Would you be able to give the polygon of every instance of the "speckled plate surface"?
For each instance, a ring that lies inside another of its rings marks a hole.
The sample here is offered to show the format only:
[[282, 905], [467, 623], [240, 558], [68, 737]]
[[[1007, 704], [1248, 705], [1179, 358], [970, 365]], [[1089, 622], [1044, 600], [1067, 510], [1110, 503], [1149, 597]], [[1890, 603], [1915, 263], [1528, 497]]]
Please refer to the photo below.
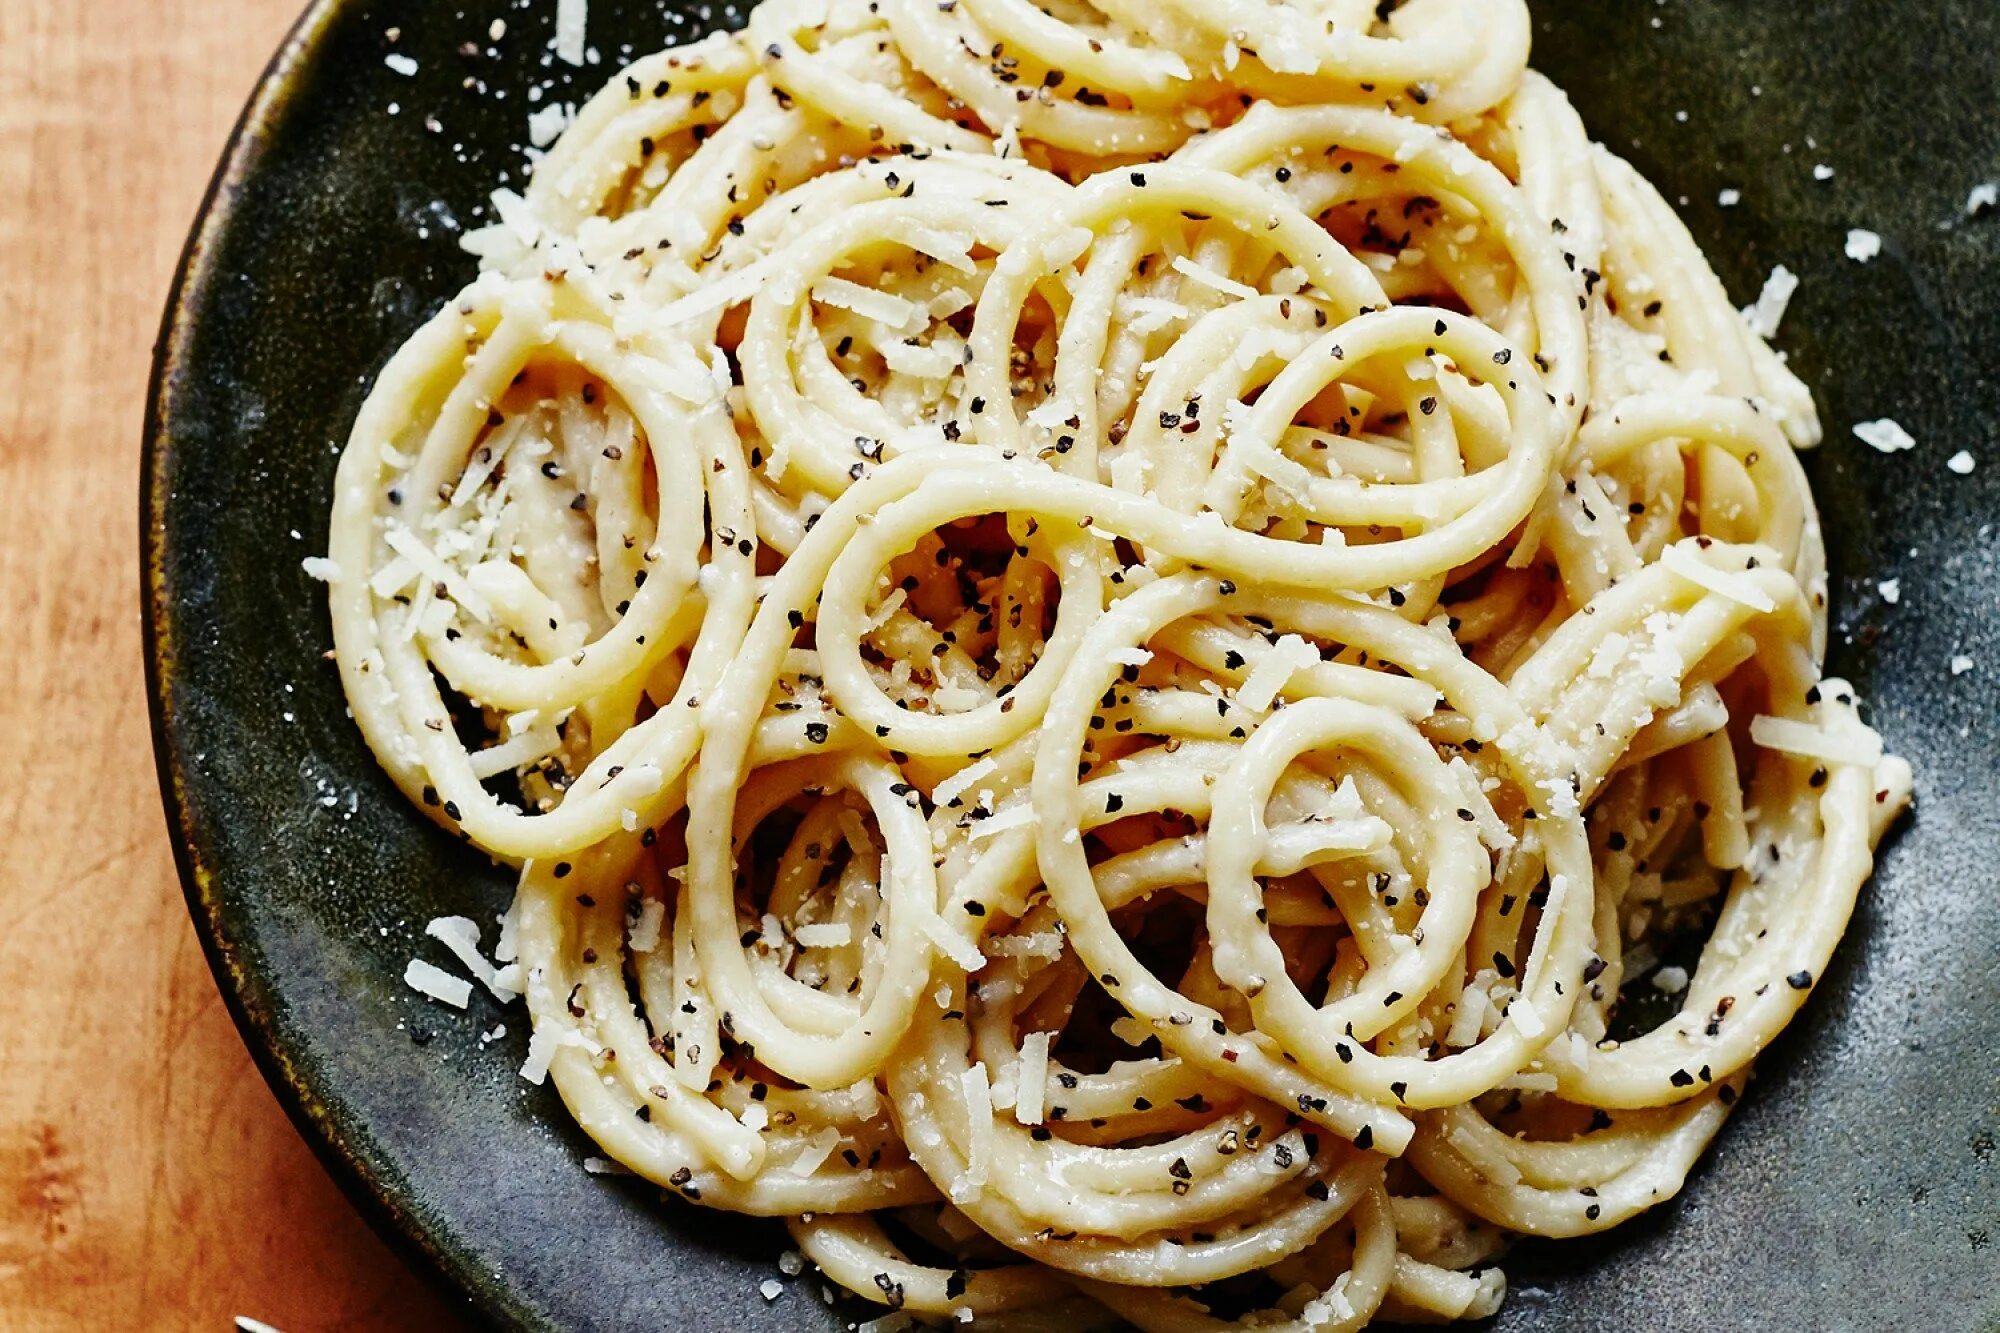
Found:
[[[665, 1203], [635, 1181], [585, 1175], [587, 1145], [550, 1091], [519, 1081], [526, 1017], [477, 997], [463, 1015], [423, 1001], [399, 980], [430, 916], [500, 911], [508, 879], [405, 808], [348, 723], [331, 664], [324, 599], [298, 562], [323, 550], [335, 454], [375, 368], [473, 269], [456, 236], [495, 183], [520, 180], [529, 85], [544, 79], [552, 0], [321, 0], [275, 59], [222, 163], [167, 311], [149, 412], [142, 496], [150, 677], [161, 778], [192, 914], [246, 1040], [303, 1132], [374, 1223], [493, 1322], [531, 1328], [836, 1329], [808, 1278], [768, 1304], [757, 1292], [781, 1243], [778, 1229]], [[1847, 939], [1796, 1027], [1766, 1056], [1747, 1102], [1679, 1200], [1599, 1240], [1522, 1247], [1500, 1329], [2000, 1328], [2000, 633], [2000, 231], [2000, 217], [1966, 218], [1967, 192], [2000, 172], [2000, 4], [1988, 0], [1541, 0], [1535, 63], [1567, 87], [1591, 128], [1674, 198], [1733, 292], [1747, 302], [1775, 262], [1804, 278], [1779, 341], [1817, 392], [1831, 442], [1807, 461], [1826, 513], [1838, 623], [1831, 669], [1858, 681], [1888, 742], [1917, 768], [1918, 816], [1891, 837]], [[580, 101], [624, 58], [733, 20], [725, 5], [592, 0], [590, 36], [604, 57], [553, 95]], [[1886, 459], [1851, 438], [1854, 421], [1893, 415], [1919, 444]], [[1880, 232], [1884, 253], [1862, 266], [1841, 253], [1849, 226]], [[1979, 460], [1970, 476], [1945, 467], [1961, 447]], [[417, 60], [413, 77], [384, 65], [392, 49]]]

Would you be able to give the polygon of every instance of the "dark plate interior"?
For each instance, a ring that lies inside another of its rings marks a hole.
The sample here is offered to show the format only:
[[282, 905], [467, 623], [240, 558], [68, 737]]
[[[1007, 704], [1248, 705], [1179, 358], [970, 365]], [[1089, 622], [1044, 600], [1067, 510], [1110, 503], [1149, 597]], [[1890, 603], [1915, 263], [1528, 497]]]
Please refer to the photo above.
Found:
[[[166, 318], [149, 421], [143, 499], [151, 678], [160, 769], [192, 913], [247, 1040], [303, 1131], [371, 1217], [498, 1321], [532, 1327], [834, 1328], [809, 1278], [766, 1304], [778, 1229], [660, 1203], [651, 1190], [580, 1170], [589, 1147], [550, 1092], [520, 1082], [525, 1016], [478, 999], [465, 1015], [420, 1000], [399, 979], [434, 914], [501, 910], [508, 880], [408, 811], [361, 747], [329, 664], [324, 599], [298, 562], [322, 549], [335, 454], [375, 367], [473, 269], [456, 236], [504, 171], [519, 184], [528, 85], [541, 77], [553, 3], [323, 0], [273, 64], [220, 171]], [[1987, 0], [1542, 0], [1535, 63], [1568, 88], [1595, 134], [1635, 161], [1681, 210], [1740, 300], [1780, 261], [1805, 279], [1780, 340], [1819, 395], [1831, 442], [1808, 461], [1827, 516], [1838, 618], [1832, 669], [1858, 680], [1889, 742], [1917, 765], [1919, 815], [1892, 840], [1834, 967], [1683, 1198], [1597, 1242], [1525, 1246], [1508, 1265], [1517, 1290], [1497, 1324], [1505, 1329], [2000, 1326], [2000, 1261], [2000, 913], [1993, 912], [2000, 792], [1994, 733], [2000, 681], [1994, 499], [2000, 452], [2000, 217], [1965, 218], [1967, 191], [2000, 172], [2000, 7]], [[588, 95], [624, 57], [732, 20], [727, 6], [593, 0], [590, 31], [605, 61], [576, 73], [569, 100]], [[1887, 414], [1917, 436], [1917, 451], [1884, 459], [1851, 439], [1851, 423]], [[1885, 252], [1865, 267], [1841, 255], [1848, 226], [1880, 231]], [[498, 16], [509, 24], [497, 57], [459, 55]], [[1981, 460], [1969, 477], [1944, 467], [1961, 446]], [[414, 78], [384, 66], [391, 49], [420, 62]], [[1875, 582], [1899, 576], [1902, 600], [1885, 606]], [[1960, 652], [1979, 664], [1956, 678], [1946, 664]]]

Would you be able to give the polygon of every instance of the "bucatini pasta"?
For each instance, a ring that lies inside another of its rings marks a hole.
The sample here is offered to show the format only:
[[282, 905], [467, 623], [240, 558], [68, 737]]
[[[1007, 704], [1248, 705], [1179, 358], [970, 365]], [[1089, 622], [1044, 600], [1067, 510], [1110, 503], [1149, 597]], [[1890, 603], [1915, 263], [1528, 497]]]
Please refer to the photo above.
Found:
[[[1595, 1233], [1671, 1196], [1825, 966], [1910, 782], [1839, 681], [1821, 678], [1827, 587], [1818, 518], [1794, 451], [1818, 439], [1811, 397], [1737, 311], [1671, 209], [1528, 67], [1529, 15], [1520, 0], [766, 0], [741, 32], [644, 57], [610, 79], [470, 246], [482, 272], [381, 371], [341, 459], [326, 557], [339, 670], [357, 722], [390, 778], [442, 828], [521, 870], [491, 986], [531, 1010], [530, 1061], [610, 1158], [696, 1204], [788, 1219], [800, 1250], [832, 1281], [909, 1315], [1075, 1327], [1110, 1312], [1145, 1329], [1354, 1328], [1378, 1318], [1466, 1319], [1497, 1308], [1509, 1238]], [[1620, 988], [1681, 947], [1676, 1011], [1649, 1031], [1615, 1028]], [[476, 928], [438, 936], [478, 961]]]

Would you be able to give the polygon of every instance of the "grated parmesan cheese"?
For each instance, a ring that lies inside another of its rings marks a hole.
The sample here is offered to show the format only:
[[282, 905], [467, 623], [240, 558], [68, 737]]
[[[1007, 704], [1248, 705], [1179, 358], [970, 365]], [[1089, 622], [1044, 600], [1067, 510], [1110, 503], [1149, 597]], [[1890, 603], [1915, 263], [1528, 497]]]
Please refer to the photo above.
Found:
[[1508, 1007], [1507, 1018], [1523, 1036], [1531, 1040], [1539, 1038], [1547, 1032], [1547, 1024], [1538, 1008], [1524, 997], [1515, 999]]
[[978, 268], [969, 253], [976, 238], [967, 232], [951, 232], [928, 227], [911, 229], [907, 237], [913, 246], [934, 259], [960, 272], [975, 274]]
[[1799, 284], [1797, 276], [1781, 264], [1775, 267], [1767, 279], [1756, 302], [1741, 313], [1754, 333], [1767, 340], [1776, 336], [1789, 303]]
[[939, 782], [933, 790], [932, 799], [934, 806], [945, 807], [955, 805], [974, 784], [996, 770], [998, 764], [990, 756], [971, 764]]
[[969, 973], [977, 972], [987, 961], [976, 944], [956, 932], [935, 913], [926, 914], [923, 924], [923, 932], [941, 954]]
[[555, 31], [553, 45], [556, 56], [565, 63], [575, 66], [584, 65], [586, 54], [585, 46], [588, 16], [588, 0], [557, 0]]
[[1188, 318], [1191, 313], [1187, 307], [1179, 303], [1158, 298], [1132, 297], [1125, 300], [1124, 305], [1129, 315], [1128, 326], [1133, 333], [1143, 335], [1154, 333], [1177, 320]]
[[308, 577], [330, 585], [335, 584], [342, 578], [342, 570], [336, 562], [327, 557], [314, 556], [303, 559], [300, 566]]
[[551, 102], [530, 114], [528, 121], [528, 128], [531, 145], [539, 148], [546, 147], [557, 139], [570, 121], [570, 109], [563, 104]]
[[835, 922], [799, 926], [793, 933], [793, 938], [801, 947], [810, 948], [842, 947], [852, 942], [852, 928], [848, 923]]
[[390, 548], [411, 561], [425, 577], [435, 583], [443, 583], [450, 598], [483, 622], [491, 621], [491, 609], [485, 598], [454, 568], [448, 565], [412, 531], [402, 524], [392, 521], [384, 529], [383, 540]]
[[406, 968], [403, 978], [408, 986], [429, 998], [459, 1009], [466, 1009], [471, 993], [471, 983], [421, 959], [411, 959]]
[[1664, 548], [1660, 563], [1674, 574], [1701, 587], [1759, 612], [1768, 613], [1776, 609], [1776, 602], [1745, 574], [1719, 569], [1703, 561], [1683, 543]]
[[629, 943], [634, 953], [650, 953], [657, 949], [661, 941], [665, 910], [665, 905], [661, 900], [648, 898], [642, 903], [639, 914], [630, 931]]
[[475, 776], [482, 780], [530, 766], [558, 752], [562, 744], [560, 735], [551, 722], [522, 727], [503, 742], [474, 751], [469, 757], [469, 765]]
[[1453, 1019], [1446, 1032], [1445, 1043], [1454, 1048], [1468, 1048], [1479, 1040], [1490, 1003], [1483, 977], [1491, 975], [1483, 972], [1463, 989], [1455, 1006]]
[[822, 1128], [807, 1142], [788, 1168], [791, 1174], [801, 1177], [809, 1177], [815, 1174], [841, 1143], [841, 1134], [835, 1127], [829, 1126]]
[[1858, 423], [1852, 428], [1854, 435], [1866, 444], [1884, 454], [1913, 449], [1916, 442], [1912, 436], [1893, 419], [1883, 418], [1877, 420]]
[[1030, 1033], [1023, 1039], [1019, 1067], [1015, 1105], [1015, 1119], [1022, 1125], [1038, 1125], [1043, 1123], [1051, 1034], [1046, 1032]]
[[1845, 245], [1845, 254], [1849, 259], [1859, 263], [1865, 263], [1880, 255], [1882, 248], [1882, 240], [1879, 234], [1869, 230], [1856, 228], [1848, 230]]
[[918, 307], [903, 298], [844, 279], [828, 276], [820, 279], [813, 287], [811, 293], [813, 299], [823, 304], [835, 306], [899, 331], [912, 327], [917, 320]]
[[530, 1083], [538, 1086], [544, 1083], [554, 1054], [562, 1043], [562, 1039], [552, 1028], [536, 1025], [531, 1032], [527, 1056], [519, 1071], [520, 1077]]
[[977, 841], [1022, 828], [1033, 827], [1039, 820], [1031, 801], [1023, 799], [1018, 802], [971, 826], [967, 834], [968, 840]]
[[1297, 634], [1286, 634], [1261, 656], [1236, 691], [1237, 704], [1257, 713], [1267, 712], [1285, 686], [1298, 671], [1319, 664], [1321, 660], [1318, 650]]
[[1764, 748], [1834, 764], [1848, 764], [1870, 767], [1880, 761], [1883, 752], [1880, 738], [1871, 731], [1856, 729], [1837, 732], [1795, 719], [1759, 714], [1751, 720], [1750, 733], [1753, 742]]
[[967, 1157], [967, 1170], [951, 1185], [950, 1195], [954, 1203], [966, 1203], [977, 1197], [990, 1178], [993, 1135], [993, 1109], [987, 1066], [981, 1062], [964, 1071], [960, 1077], [961, 1094], [965, 1101], [970, 1130]]
[[1958, 475], [1968, 475], [1974, 471], [1976, 466], [1975, 460], [1968, 450], [1961, 449], [1948, 460], [1946, 465], [1949, 470]]
[[461, 916], [445, 916], [431, 920], [425, 927], [426, 934], [444, 944], [474, 976], [504, 1004], [517, 997], [519, 992], [502, 984], [495, 968], [479, 951], [480, 928], [469, 918]]
[[879, 349], [885, 363], [891, 370], [920, 379], [943, 379], [948, 377], [961, 365], [961, 356], [948, 345], [917, 345], [896, 340]]
[[1184, 256], [1176, 256], [1171, 265], [1174, 270], [1194, 281], [1222, 293], [1242, 298], [1253, 298], [1258, 295], [1255, 289], [1225, 276]]

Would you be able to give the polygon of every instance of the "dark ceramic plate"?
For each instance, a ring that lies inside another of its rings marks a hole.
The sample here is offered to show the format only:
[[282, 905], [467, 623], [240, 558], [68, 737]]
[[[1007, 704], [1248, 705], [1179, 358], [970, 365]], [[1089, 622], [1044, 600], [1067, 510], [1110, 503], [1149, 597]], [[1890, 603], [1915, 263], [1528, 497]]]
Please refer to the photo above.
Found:
[[[322, 550], [334, 459], [369, 378], [396, 345], [474, 270], [455, 234], [505, 172], [519, 182], [523, 129], [555, 7], [547, 0], [321, 0], [272, 63], [221, 166], [166, 315], [147, 426], [143, 511], [150, 677], [160, 772], [192, 915], [245, 1038], [302, 1131], [375, 1224], [496, 1322], [528, 1327], [838, 1328], [809, 1278], [765, 1303], [779, 1231], [662, 1202], [636, 1182], [585, 1175], [588, 1148], [552, 1093], [519, 1081], [525, 1019], [478, 998], [464, 1015], [422, 1001], [399, 978], [433, 915], [501, 910], [509, 882], [407, 809], [362, 748], [330, 666], [324, 598], [299, 561]], [[2000, 170], [2000, 5], [1988, 0], [1541, 0], [1535, 63], [1568, 88], [1591, 128], [1674, 197], [1733, 292], [1746, 301], [1777, 261], [1804, 277], [1780, 341], [1818, 394], [1831, 441], [1807, 463], [1826, 512], [1838, 616], [1832, 669], [1858, 680], [1888, 741], [1917, 765], [1919, 812], [1890, 843], [1835, 964], [1683, 1198], [1603, 1239], [1522, 1248], [1503, 1329], [2000, 1327], [2000, 910], [2000, 764], [1996, 764], [2000, 508], [2000, 217], [1966, 218], [1967, 191]], [[576, 74], [571, 100], [591, 92], [621, 59], [733, 20], [726, 6], [594, 0], [590, 31], [606, 62]], [[1894, 415], [1920, 444], [1887, 459], [1857, 444], [1849, 425]], [[1880, 232], [1883, 255], [1862, 267], [1841, 255], [1848, 226]], [[509, 25], [496, 57], [458, 54], [499, 16]], [[384, 66], [392, 48], [418, 60], [414, 78]], [[1960, 447], [1980, 460], [1969, 477], [1944, 467]], [[1876, 582], [1894, 576], [1902, 599], [1885, 606]]]

